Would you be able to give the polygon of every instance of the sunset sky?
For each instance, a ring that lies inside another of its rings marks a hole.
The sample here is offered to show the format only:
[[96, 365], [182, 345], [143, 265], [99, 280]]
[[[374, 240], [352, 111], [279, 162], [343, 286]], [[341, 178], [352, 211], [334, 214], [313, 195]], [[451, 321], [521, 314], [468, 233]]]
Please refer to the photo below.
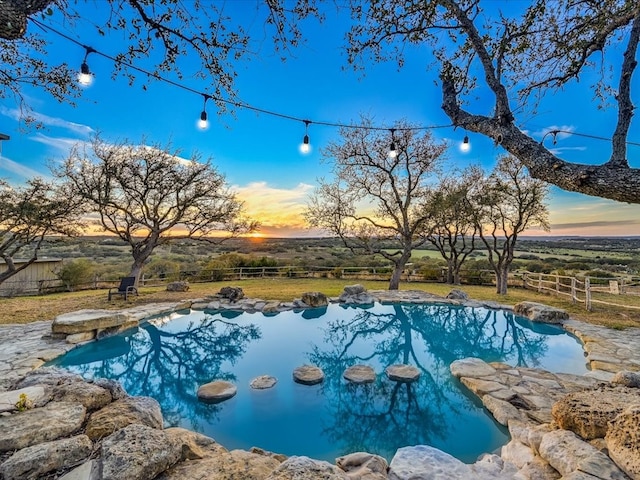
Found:
[[[96, 78], [74, 107], [59, 103], [36, 88], [23, 91], [45, 129], [24, 128], [17, 105], [7, 98], [0, 106], [0, 132], [12, 137], [1, 145], [0, 176], [16, 184], [34, 176], [49, 176], [48, 164], [61, 161], [74, 143], [88, 141], [97, 131], [106, 142], [126, 139], [151, 143], [171, 141], [188, 158], [195, 150], [212, 160], [246, 204], [247, 214], [262, 222], [261, 234], [275, 236], [306, 236], [319, 234], [306, 229], [301, 214], [318, 178], [330, 176], [329, 166], [321, 161], [323, 144], [338, 138], [338, 128], [311, 124], [309, 128], [312, 150], [307, 156], [297, 150], [305, 131], [303, 123], [237, 108], [233, 115], [217, 115], [212, 101], [206, 104], [211, 126], [204, 132], [195, 127], [203, 106], [202, 96], [156, 81], [143, 90], [141, 81], [130, 86], [125, 78], [112, 79], [113, 63], [93, 53], [87, 61]], [[408, 50], [407, 62], [399, 72], [394, 64], [371, 64], [361, 73], [347, 67], [343, 37], [347, 22], [342, 16], [330, 16], [322, 26], [311, 20], [303, 26], [306, 43], [288, 53], [285, 63], [274, 50], [254, 9], [255, 3], [243, 0], [230, 6], [252, 32], [254, 58], [237, 63], [237, 87], [241, 101], [256, 107], [315, 122], [354, 123], [364, 114], [373, 118], [376, 124], [387, 127], [402, 119], [424, 126], [442, 126], [451, 123], [440, 109], [441, 97], [427, 48]], [[552, 187], [550, 201], [552, 235], [640, 235], [640, 207], [565, 192]], [[606, 137], [612, 135], [617, 112], [598, 108], [589, 89], [590, 79], [586, 77], [560, 94], [546, 96], [537, 112], [517, 118], [518, 126], [539, 138], [553, 128]], [[450, 142], [449, 165], [462, 167], [476, 163], [490, 170], [502, 150], [480, 135], [469, 134], [473, 149], [464, 155], [458, 148], [466, 132], [449, 128], [433, 129], [434, 137]], [[571, 135], [558, 137], [557, 151], [564, 159], [585, 163], [602, 163], [609, 158], [609, 143]], [[115, 35], [100, 37], [91, 29], [74, 28], [61, 24], [57, 15], [42, 20], [101, 52], [115, 55], [119, 43]], [[85, 49], [29, 24], [29, 29], [47, 38], [52, 44], [49, 56], [52, 61], [80, 65]], [[207, 91], [207, 83], [187, 75], [179, 82], [202, 93]], [[636, 115], [628, 138], [640, 143], [640, 120]], [[631, 166], [640, 167], [640, 147], [628, 147]], [[480, 113], [490, 113], [490, 101], [480, 100], [471, 108]], [[637, 71], [634, 78], [635, 93], [640, 90], [640, 75]], [[91, 8], [99, 10], [107, 3], [97, 2]], [[528, 235], [548, 233], [531, 230]]]

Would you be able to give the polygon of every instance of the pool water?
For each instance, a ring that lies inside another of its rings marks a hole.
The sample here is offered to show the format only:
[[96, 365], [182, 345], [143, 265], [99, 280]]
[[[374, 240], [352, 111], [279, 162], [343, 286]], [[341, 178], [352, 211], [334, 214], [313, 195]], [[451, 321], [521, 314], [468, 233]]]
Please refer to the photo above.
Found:
[[[583, 351], [577, 340], [559, 327], [532, 323], [507, 311], [434, 305], [396, 304], [376, 304], [368, 309], [332, 305], [318, 309], [285, 312], [270, 316], [257, 313], [184, 311], [146, 320], [139, 329], [79, 347], [49, 364], [62, 366], [87, 378], [102, 377], [120, 380], [129, 394], [154, 397], [160, 403], [166, 423], [205, 433], [229, 449], [257, 447], [287, 455], [304, 455], [333, 462], [338, 455], [365, 450], [391, 459], [398, 447], [425, 443], [445, 451], [466, 462], [473, 462], [480, 453], [493, 451], [508, 441], [508, 432], [491, 418], [474, 395], [470, 393], [448, 372], [451, 361], [469, 356], [521, 366], [540, 367], [551, 371], [583, 374], [586, 370]], [[228, 380], [236, 384], [239, 393], [231, 399], [219, 404], [205, 404], [196, 399], [198, 386], [216, 379]], [[414, 384], [401, 384], [387, 380], [383, 369], [399, 362], [419, 367], [422, 376]], [[315, 364], [325, 370], [325, 382], [315, 386], [302, 386], [292, 381], [292, 370], [303, 364]], [[373, 366], [378, 376], [373, 384], [355, 386], [342, 379], [343, 370], [358, 363]], [[248, 384], [253, 378], [264, 374], [277, 377], [278, 383], [269, 390], [252, 390]]]

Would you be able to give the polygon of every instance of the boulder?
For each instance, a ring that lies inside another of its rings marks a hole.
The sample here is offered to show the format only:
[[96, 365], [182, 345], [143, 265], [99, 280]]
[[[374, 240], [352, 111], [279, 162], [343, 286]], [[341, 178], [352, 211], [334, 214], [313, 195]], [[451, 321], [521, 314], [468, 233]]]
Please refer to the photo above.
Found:
[[508, 402], [494, 397], [488, 394], [482, 397], [482, 403], [492, 414], [497, 422], [503, 425], [508, 425], [510, 421], [517, 421], [522, 420], [522, 416], [519, 410], [515, 406]]
[[28, 373], [25, 377], [16, 384], [14, 388], [23, 388], [36, 385], [45, 386], [53, 386], [67, 383], [78, 382], [84, 382], [84, 379], [79, 375], [57, 367], [42, 367]]
[[313, 307], [318, 307], [327, 306], [329, 302], [325, 294], [318, 292], [306, 292], [302, 294], [301, 300], [307, 305]]
[[374, 369], [367, 365], [354, 365], [344, 370], [343, 376], [346, 380], [352, 383], [359, 384], [373, 383], [376, 379], [376, 375]]
[[182, 456], [182, 446], [177, 440], [161, 430], [138, 424], [131, 424], [106, 437], [102, 442], [100, 451], [101, 460], [102, 480], [145, 480], [154, 478], [181, 460]]
[[182, 460], [192, 460], [201, 459], [211, 455], [212, 453], [227, 452], [227, 450], [209, 437], [180, 427], [173, 427], [163, 430], [167, 435], [176, 441], [181, 445]]
[[515, 314], [525, 317], [534, 322], [556, 324], [561, 324], [570, 317], [565, 310], [549, 306], [535, 302], [524, 301], [514, 305], [513, 310]]
[[388, 476], [389, 480], [425, 479], [434, 480], [468, 480], [470, 479], [479, 480], [479, 477], [474, 476], [471, 471], [470, 467], [459, 460], [448, 454], [430, 446], [419, 445], [411, 447], [405, 447], [398, 449], [390, 464]]
[[166, 289], [166, 291], [171, 292], [185, 292], [189, 291], [190, 286], [188, 281], [175, 281], [167, 284]]
[[411, 365], [401, 364], [397, 364], [395, 365], [391, 365], [386, 368], [385, 371], [387, 375], [390, 380], [399, 382], [404, 383], [410, 383], [416, 381], [420, 377], [421, 373], [419, 369]]
[[611, 380], [611, 383], [617, 384], [632, 388], [640, 388], [640, 373], [636, 372], [626, 371], [617, 372]]
[[110, 404], [91, 415], [86, 426], [86, 433], [93, 441], [110, 435], [114, 432], [131, 424], [138, 424], [157, 429], [162, 429], [163, 425], [163, 420], [160, 406], [155, 399], [148, 397], [126, 397]]
[[234, 302], [243, 298], [244, 298], [244, 293], [241, 287], [226, 286], [221, 288], [218, 294], [222, 297]]
[[38, 405], [45, 400], [45, 389], [41, 386], [32, 386], [5, 392], [0, 392], [0, 413], [14, 411], [18, 409], [17, 405], [21, 400], [21, 396], [25, 395], [28, 402], [34, 405]]
[[122, 313], [109, 310], [99, 309], [86, 309], [59, 315], [54, 319], [52, 325], [52, 333], [74, 334], [94, 330], [120, 326], [127, 320], [127, 316]]
[[110, 391], [93, 383], [83, 382], [73, 382], [75, 383], [64, 384], [53, 387], [52, 395], [52, 399], [56, 401], [70, 402], [82, 404], [88, 411], [99, 410], [113, 401]]
[[296, 368], [293, 372], [293, 378], [295, 382], [305, 385], [314, 385], [323, 382], [324, 378], [324, 372], [318, 367], [309, 365], [305, 365]]
[[51, 402], [45, 406], [12, 414], [8, 416], [0, 416], [0, 452], [22, 449], [30, 446], [68, 436], [80, 429], [85, 419], [86, 410], [81, 404], [62, 402]]
[[237, 387], [230, 382], [219, 380], [218, 380], [202, 385], [198, 388], [197, 394], [198, 400], [209, 403], [218, 403], [231, 398], [237, 394]]
[[640, 479], [640, 405], [633, 405], [626, 409], [614, 419], [611, 423], [605, 439], [610, 456], [614, 461], [631, 479], [636, 480]]
[[[90, 330], [90, 331], [78, 333], [67, 335], [65, 342], [71, 344], [77, 344], [87, 342], [92, 340], [96, 338], [96, 330]], [[116, 328], [118, 327], [113, 327]]]
[[357, 285], [345, 286], [341, 294], [338, 298], [339, 302], [350, 304], [365, 305], [373, 304], [375, 300], [372, 296], [368, 294], [366, 288], [359, 284], [355, 284]]
[[594, 389], [571, 393], [567, 395], [553, 405], [552, 410], [553, 418], [559, 427], [573, 432], [586, 440], [604, 437], [607, 433], [608, 423], [625, 410], [629, 405], [640, 404], [640, 389], [624, 387], [603, 386]]
[[363, 285], [359, 284], [354, 284], [356, 285], [345, 286], [343, 290], [343, 293], [347, 295], [356, 295], [361, 294], [367, 292], [367, 290]]
[[350, 480], [346, 473], [337, 467], [327, 462], [315, 460], [304, 456], [292, 456], [280, 464], [271, 474], [266, 477], [267, 480], [316, 480], [320, 479], [325, 480]]
[[469, 297], [467, 293], [462, 290], [458, 289], [453, 289], [447, 294], [446, 298], [448, 299], [464, 301], [469, 300]]
[[277, 378], [267, 375], [263, 375], [252, 379], [249, 386], [253, 389], [268, 389], [274, 387], [277, 382]]
[[27, 480], [40, 478], [45, 474], [76, 463], [85, 459], [91, 454], [93, 445], [90, 439], [85, 434], [74, 437], [42, 443], [19, 450], [6, 460], [0, 467], [0, 475], [6, 480], [28, 479]]
[[98, 470], [99, 466], [97, 460], [90, 460], [77, 467], [67, 473], [57, 480], [98, 480], [100, 477]]
[[119, 382], [111, 379], [98, 378], [93, 380], [93, 384], [109, 391], [111, 395], [113, 400], [119, 400], [128, 397], [127, 393]]
[[388, 463], [383, 457], [365, 452], [355, 452], [336, 459], [336, 465], [347, 474], [350, 479], [357, 480], [387, 480]]
[[450, 368], [451, 374], [457, 378], [466, 377], [478, 377], [491, 376], [497, 373], [496, 369], [482, 360], [477, 358], [465, 358], [463, 359], [457, 360], [451, 363]]

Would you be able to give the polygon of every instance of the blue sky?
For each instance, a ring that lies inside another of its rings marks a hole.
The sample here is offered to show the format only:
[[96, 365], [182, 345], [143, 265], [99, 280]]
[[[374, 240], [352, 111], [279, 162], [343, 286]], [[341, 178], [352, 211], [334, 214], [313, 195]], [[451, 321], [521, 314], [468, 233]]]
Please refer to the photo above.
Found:
[[[321, 147], [339, 135], [336, 128], [311, 124], [309, 131], [313, 151], [305, 156], [297, 150], [304, 134], [304, 124], [236, 108], [235, 115], [216, 116], [214, 103], [208, 102], [210, 126], [205, 132], [195, 127], [202, 107], [202, 97], [157, 81], [149, 83], [145, 91], [141, 80], [130, 87], [125, 78], [111, 79], [113, 63], [94, 54], [87, 59], [95, 78], [75, 107], [59, 103], [37, 89], [24, 90], [28, 100], [47, 128], [41, 130], [25, 129], [19, 120], [15, 104], [5, 101], [0, 107], [0, 132], [10, 135], [12, 140], [3, 143], [0, 161], [0, 176], [16, 183], [35, 175], [48, 175], [48, 163], [62, 160], [73, 143], [86, 140], [97, 131], [106, 141], [126, 139], [138, 142], [145, 136], [148, 143], [171, 141], [186, 157], [196, 150], [213, 161], [246, 203], [248, 213], [262, 221], [265, 235], [308, 235], [300, 215], [318, 177], [329, 176], [329, 166], [321, 161]], [[242, 7], [253, 2], [240, 2], [236, 13], [251, 26], [257, 56], [237, 64], [239, 99], [260, 108], [315, 121], [352, 123], [363, 114], [373, 117], [378, 125], [389, 126], [401, 118], [425, 126], [451, 123], [440, 109], [441, 95], [435, 83], [437, 72], [429, 69], [429, 56], [427, 48], [410, 50], [404, 69], [397, 71], [395, 64], [369, 64], [363, 73], [346, 68], [343, 35], [346, 21], [330, 16], [322, 26], [311, 20], [303, 28], [307, 43], [289, 53], [285, 63], [272, 48], [260, 22], [255, 22], [255, 14]], [[552, 235], [640, 235], [640, 207], [564, 192], [552, 187], [550, 207]], [[588, 77], [564, 92], [546, 98], [535, 115], [519, 118], [521, 128], [540, 135], [546, 128], [554, 127], [607, 137], [612, 135], [616, 112], [598, 109], [588, 88]], [[480, 135], [470, 134], [472, 149], [466, 155], [457, 150], [465, 131], [448, 128], [433, 130], [434, 137], [451, 142], [448, 155], [451, 165], [464, 166], [475, 162], [490, 170], [501, 150]], [[557, 150], [568, 160], [589, 163], [607, 160], [609, 153], [609, 143], [574, 136], [558, 139]], [[53, 34], [41, 32], [51, 43], [50, 60], [80, 65], [85, 50]], [[102, 52], [115, 55], [119, 44], [116, 35], [101, 38], [90, 29], [65, 29], [66, 33]], [[207, 83], [187, 75], [180, 83], [206, 93]], [[636, 117], [628, 139], [640, 142], [640, 123]], [[629, 147], [630, 164], [638, 168], [639, 147]], [[482, 113], [490, 112], [490, 103], [479, 99], [473, 109]], [[60, 28], [55, 15], [44, 21]], [[634, 80], [636, 91], [640, 89], [640, 77], [637, 71]], [[184, 71], [188, 73], [190, 59], [184, 59]], [[91, 8], [105, 8], [98, 1]], [[35, 25], [29, 24], [30, 31], [39, 31]]]

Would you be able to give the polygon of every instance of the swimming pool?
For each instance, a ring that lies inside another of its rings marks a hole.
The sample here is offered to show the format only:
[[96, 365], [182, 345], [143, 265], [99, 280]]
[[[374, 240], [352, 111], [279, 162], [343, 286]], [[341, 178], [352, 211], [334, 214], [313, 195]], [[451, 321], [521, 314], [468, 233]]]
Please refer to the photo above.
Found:
[[[508, 441], [508, 433], [448, 371], [451, 361], [469, 356], [521, 366], [540, 367], [551, 371], [582, 374], [587, 371], [581, 344], [559, 327], [533, 323], [505, 311], [443, 305], [378, 303], [366, 309], [333, 304], [319, 309], [283, 312], [269, 317], [259, 313], [183, 311], [146, 320], [139, 329], [83, 346], [50, 363], [90, 377], [119, 379], [129, 394], [151, 396], [160, 402], [167, 425], [181, 426], [206, 434], [230, 449], [255, 446], [286, 455], [303, 455], [331, 461], [347, 452], [366, 451], [391, 458], [400, 446], [429, 444], [470, 463], [481, 453], [494, 450]], [[222, 403], [208, 404], [197, 401], [196, 392], [200, 385], [216, 379], [231, 381], [239, 388], [236, 396]], [[383, 369], [397, 363], [413, 364], [422, 372], [418, 381], [409, 385], [388, 380]], [[292, 370], [305, 363], [322, 367], [326, 379], [321, 385], [305, 386], [292, 381]], [[374, 384], [352, 385], [341, 377], [346, 368], [356, 364], [368, 364], [378, 373]], [[248, 386], [253, 378], [266, 374], [279, 379], [272, 389], [254, 390]]]

